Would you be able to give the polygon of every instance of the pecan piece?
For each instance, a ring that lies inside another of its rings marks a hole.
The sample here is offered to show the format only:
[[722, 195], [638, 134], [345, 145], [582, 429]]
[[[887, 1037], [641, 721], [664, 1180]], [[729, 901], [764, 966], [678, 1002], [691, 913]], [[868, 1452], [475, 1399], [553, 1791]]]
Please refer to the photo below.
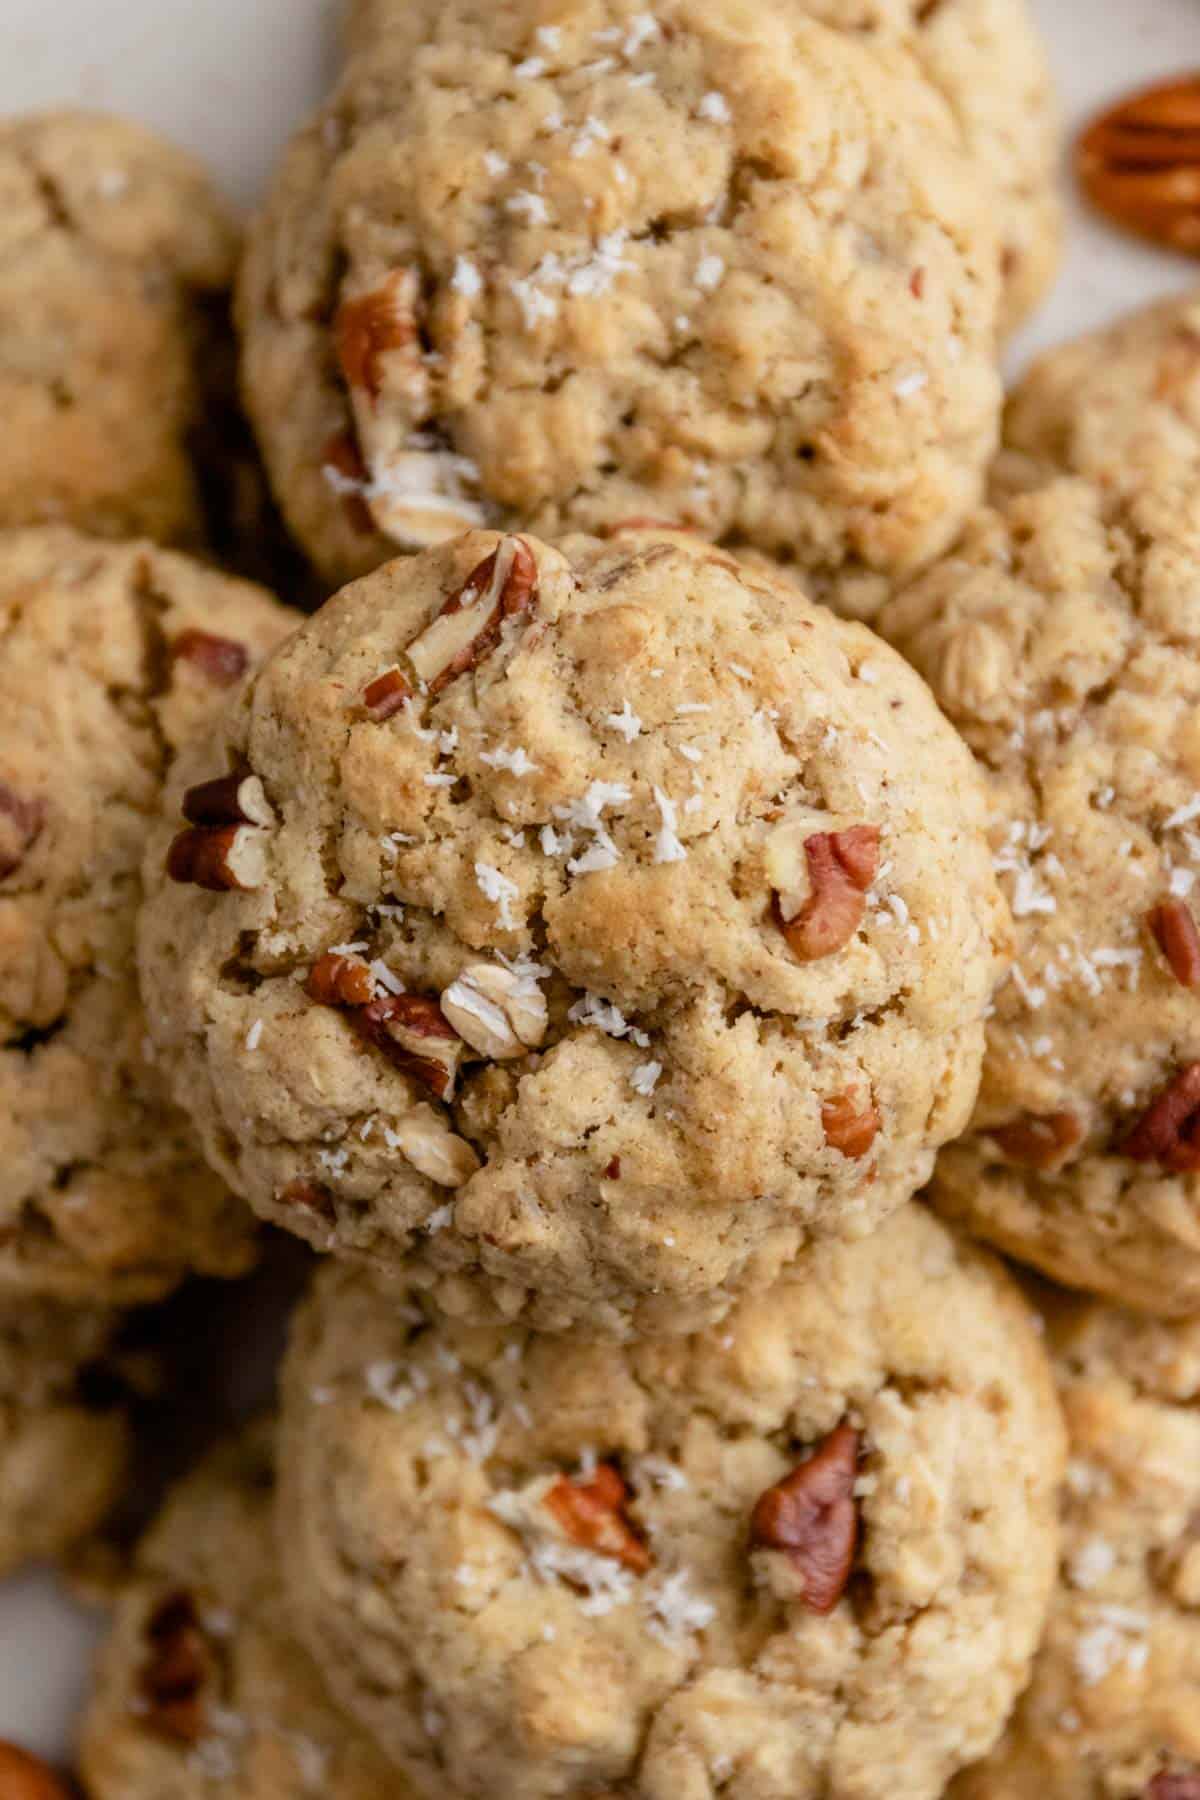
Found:
[[1076, 168], [1081, 187], [1096, 209], [1123, 227], [1154, 242], [1193, 254], [1200, 254], [1200, 73], [1194, 73], [1143, 90], [1116, 104], [1092, 121], [1079, 137], [1076, 153]]
[[1119, 1153], [1136, 1161], [1152, 1162], [1174, 1172], [1192, 1172], [1200, 1169], [1200, 1061], [1185, 1066], [1142, 1115], [1127, 1138], [1118, 1147]]
[[248, 671], [250, 654], [243, 643], [191, 627], [178, 634], [170, 644], [172, 659], [191, 663], [217, 687], [232, 687]]
[[784, 1552], [803, 1581], [803, 1601], [813, 1611], [824, 1615], [834, 1608], [847, 1586], [859, 1538], [859, 1516], [854, 1494], [860, 1446], [860, 1433], [844, 1423], [825, 1438], [810, 1458], [760, 1497], [751, 1516], [751, 1545]]
[[206, 1709], [204, 1690], [215, 1670], [212, 1651], [192, 1596], [181, 1591], [167, 1595], [152, 1612], [144, 1631], [149, 1653], [139, 1672], [139, 1688], [147, 1724], [160, 1736], [195, 1745], [204, 1734]]
[[363, 691], [362, 700], [369, 717], [374, 723], [383, 723], [401, 711], [414, 692], [411, 685], [398, 666], [392, 666], [368, 683]]
[[785, 919], [776, 896], [776, 917], [791, 950], [803, 962], [818, 960], [843, 948], [854, 935], [865, 913], [865, 895], [878, 871], [880, 834], [876, 825], [858, 825], [839, 832], [812, 834], [804, 844], [811, 889], [808, 899], [793, 917]]
[[442, 1012], [466, 1043], [484, 1056], [498, 1061], [519, 1057], [542, 1042], [549, 1022], [546, 1000], [536, 981], [492, 962], [469, 965], [441, 995]]
[[873, 1100], [869, 1100], [865, 1107], [860, 1107], [849, 1094], [834, 1095], [822, 1103], [821, 1112], [822, 1126], [827, 1144], [849, 1159], [856, 1160], [868, 1154], [880, 1127], [880, 1117]]
[[545, 1492], [544, 1504], [572, 1542], [598, 1555], [612, 1557], [637, 1574], [645, 1573], [651, 1566], [650, 1553], [625, 1512], [631, 1493], [616, 1467], [609, 1463], [600, 1463], [591, 1477], [573, 1479], [562, 1476]]
[[473, 669], [498, 645], [505, 621], [532, 610], [536, 600], [538, 572], [533, 554], [521, 538], [509, 535], [470, 573], [462, 587], [445, 602], [439, 613], [409, 647], [408, 657], [418, 677], [434, 698], [459, 676]]
[[353, 1027], [364, 1040], [382, 1052], [397, 1069], [425, 1087], [442, 1101], [451, 1097], [464, 1044], [435, 1001], [422, 995], [388, 995], [375, 998], [370, 1004], [352, 1009], [350, 1016]]
[[334, 323], [334, 341], [339, 364], [350, 389], [365, 393], [373, 404], [377, 401], [384, 385], [385, 359], [392, 353], [417, 345], [416, 305], [419, 288], [415, 271], [403, 267], [389, 273], [377, 289], [341, 302]]
[[181, 810], [184, 818], [192, 825], [208, 827], [251, 825], [266, 828], [275, 825], [275, 815], [268, 801], [260, 778], [247, 770], [241, 770], [193, 786], [184, 793]]
[[360, 1007], [369, 1005], [375, 996], [375, 980], [369, 966], [358, 956], [329, 952], [321, 956], [310, 970], [304, 987], [309, 997], [319, 1004], [331, 1007]]
[[0, 782], [0, 881], [16, 872], [43, 829], [46, 815], [45, 803], [39, 798], [23, 796], [7, 784]]
[[1024, 1115], [1004, 1125], [989, 1128], [988, 1134], [1008, 1160], [1039, 1171], [1049, 1171], [1063, 1163], [1083, 1138], [1083, 1126], [1074, 1114], [1066, 1111], [1049, 1115]]
[[284, 1186], [275, 1196], [276, 1204], [287, 1209], [296, 1208], [314, 1212], [329, 1223], [333, 1223], [336, 1215], [330, 1191], [322, 1184], [298, 1177]]
[[347, 521], [355, 532], [361, 535], [374, 535], [377, 528], [365, 495], [369, 474], [355, 437], [349, 430], [333, 434], [322, 450], [321, 463], [326, 481], [340, 498]]
[[1160, 903], [1147, 914], [1147, 922], [1179, 985], [1189, 988], [1200, 986], [1200, 935], [1190, 908], [1180, 898], [1170, 897]]
[[222, 827], [192, 828], [178, 834], [169, 847], [166, 860], [166, 872], [171, 880], [217, 892], [255, 890], [266, 881], [266, 832], [247, 825], [230, 825]]
[[69, 1789], [44, 1762], [9, 1742], [0, 1739], [0, 1795], [5, 1800], [69, 1800]]

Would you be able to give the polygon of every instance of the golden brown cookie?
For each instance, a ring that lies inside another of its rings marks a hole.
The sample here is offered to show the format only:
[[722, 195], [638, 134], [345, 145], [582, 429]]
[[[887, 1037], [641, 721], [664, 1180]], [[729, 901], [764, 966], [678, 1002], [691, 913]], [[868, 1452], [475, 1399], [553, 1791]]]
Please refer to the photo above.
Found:
[[1166, 1325], [1088, 1301], [1049, 1300], [1050, 1343], [1070, 1435], [1060, 1580], [1048, 1630], [1030, 1683], [995, 1754], [951, 1787], [957, 1800], [1190, 1800], [1200, 1789], [1200, 1408], [1200, 1328], [1195, 1321]]
[[969, 1134], [940, 1155], [932, 1195], [941, 1210], [1056, 1278], [1169, 1317], [1200, 1309], [1200, 939], [1196, 923], [1200, 853], [1200, 508], [1193, 485], [1154, 486], [1124, 499], [1081, 480], [1059, 479], [977, 517], [950, 555], [881, 614], [880, 627], [922, 672], [989, 777], [993, 854], [1016, 919], [1016, 960], [994, 1003], [978, 1107]]
[[835, 619], [762, 563], [747, 569], [692, 539], [635, 532], [562, 544], [483, 533], [385, 567], [332, 600], [252, 682], [217, 738], [179, 766], [149, 870], [140, 954], [151, 1028], [180, 1103], [191, 1109], [214, 1167], [261, 1213], [322, 1247], [395, 1271], [416, 1254], [448, 1309], [605, 1332], [689, 1330], [823, 1237], [864, 1235], [927, 1179], [935, 1148], [963, 1128], [974, 1099], [985, 1008], [1008, 927], [983, 841], [980, 787], [969, 757], [909, 668], [865, 628]]
[[89, 1800], [205, 1800], [217, 1793], [229, 1800], [409, 1800], [409, 1784], [336, 1709], [316, 1668], [297, 1644], [282, 1589], [272, 1532], [273, 1444], [271, 1431], [258, 1427], [214, 1453], [173, 1495], [139, 1548], [133, 1572], [117, 1601], [111, 1632], [99, 1655], [82, 1731], [81, 1767]]
[[1029, 1316], [998, 1267], [913, 1205], [863, 1243], [823, 1246], [807, 1272], [737, 1306], [719, 1328], [688, 1339], [603, 1346], [440, 1320], [421, 1295], [375, 1286], [364, 1272], [327, 1265], [295, 1327], [285, 1382], [279, 1519], [290, 1593], [302, 1634], [344, 1706], [379, 1738], [424, 1800], [455, 1792], [504, 1800], [573, 1800], [602, 1793], [634, 1800], [935, 1800], [952, 1773], [994, 1741], [1028, 1672], [1054, 1578], [1061, 1432], [1049, 1371]]
[[951, 109], [902, 47], [864, 44], [789, 7], [764, 8], [750, 0], [665, 0], [652, 15], [635, 0], [415, 1], [353, 57], [328, 107], [288, 150], [250, 248], [241, 290], [246, 392], [279, 499], [297, 536], [332, 580], [361, 574], [398, 550], [440, 543], [468, 526], [529, 527], [547, 536], [649, 515], [788, 555], [833, 579], [856, 565], [895, 575], [938, 553], [976, 498], [997, 427], [998, 250], [993, 187], [964, 151]]
[[152, 1059], [136, 986], [133, 927], [141, 892], [140, 862], [163, 782], [181, 746], [208, 724], [257, 656], [289, 630], [292, 617], [261, 591], [144, 544], [117, 546], [50, 527], [0, 535], [0, 1288], [81, 1300], [134, 1301], [160, 1294], [189, 1271], [237, 1275], [251, 1260], [254, 1236], [248, 1214], [200, 1160], [185, 1116], [167, 1102]]

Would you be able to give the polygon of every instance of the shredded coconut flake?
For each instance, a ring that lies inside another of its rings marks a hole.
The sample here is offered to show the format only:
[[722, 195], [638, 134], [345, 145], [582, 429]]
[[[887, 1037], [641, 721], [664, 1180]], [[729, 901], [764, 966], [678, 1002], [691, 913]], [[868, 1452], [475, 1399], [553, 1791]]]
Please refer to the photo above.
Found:
[[491, 865], [478, 860], [474, 866], [477, 883], [485, 898], [497, 906], [500, 922], [503, 927], [512, 929], [515, 925], [510, 903], [519, 895], [519, 886]]
[[698, 112], [701, 117], [716, 123], [728, 123], [732, 116], [730, 108], [725, 98], [720, 92], [713, 90], [703, 96], [698, 107]]
[[619, 712], [607, 715], [604, 722], [609, 728], [617, 732], [628, 742], [635, 741], [642, 729], [642, 721], [632, 710], [628, 698], [625, 698]]
[[477, 297], [483, 290], [483, 279], [476, 265], [467, 257], [459, 255], [456, 260], [450, 284], [452, 290], [468, 298]]
[[663, 1071], [663, 1065], [655, 1060], [637, 1066], [631, 1077], [631, 1085], [638, 1094], [647, 1097], [651, 1096]]
[[677, 835], [678, 817], [674, 804], [662, 789], [655, 786], [652, 791], [660, 815], [661, 825], [655, 841], [653, 860], [657, 864], [678, 862], [687, 859], [687, 850]]

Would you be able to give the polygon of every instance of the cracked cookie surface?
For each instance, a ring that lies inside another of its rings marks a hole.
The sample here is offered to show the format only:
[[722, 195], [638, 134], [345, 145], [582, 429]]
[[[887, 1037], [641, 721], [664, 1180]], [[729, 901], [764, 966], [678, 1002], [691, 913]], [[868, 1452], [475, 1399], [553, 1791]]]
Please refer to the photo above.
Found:
[[990, 783], [993, 851], [1016, 918], [1016, 962], [995, 1000], [977, 1112], [969, 1135], [940, 1154], [932, 1193], [937, 1205], [1009, 1252], [1059, 1279], [1149, 1311], [1181, 1317], [1200, 1308], [1200, 1157], [1191, 1087], [1200, 1082], [1200, 943], [1195, 920], [1200, 852], [1200, 660], [1200, 514], [1191, 485], [1152, 487], [1123, 501], [1086, 482], [1063, 479], [978, 516], [951, 555], [881, 614], [880, 627], [928, 679], [942, 707], [975, 751]]
[[245, 1210], [201, 1163], [186, 1120], [168, 1102], [149, 1058], [145, 1022], [137, 996], [134, 942], [142, 856], [167, 767], [191, 733], [205, 726], [250, 662], [289, 630], [293, 617], [260, 591], [149, 545], [112, 546], [58, 527], [0, 536], [0, 1288], [124, 1302], [154, 1297], [192, 1269], [209, 1274], [238, 1274], [251, 1259], [253, 1236]]
[[1059, 1585], [1031, 1682], [995, 1754], [951, 1787], [952, 1800], [1026, 1800], [1034, 1793], [1052, 1800], [1189, 1800], [1200, 1780], [1200, 1485], [1200, 1325], [1161, 1323], [1089, 1301], [1048, 1300], [1049, 1340], [1068, 1428], [1068, 1461]]
[[0, 1579], [27, 1560], [51, 1558], [66, 1552], [100, 1524], [118, 1494], [126, 1469], [129, 1440], [125, 1414], [117, 1407], [88, 1398], [87, 1372], [101, 1364], [116, 1328], [118, 1315], [102, 1309], [7, 1297], [0, 1302]]
[[148, 868], [140, 957], [152, 1031], [213, 1164], [259, 1212], [325, 1248], [395, 1270], [414, 1255], [448, 1309], [606, 1332], [690, 1330], [822, 1236], [867, 1233], [923, 1183], [935, 1149], [962, 1128], [974, 1099], [986, 1004], [1008, 928], [987, 856], [977, 772], [913, 672], [864, 627], [835, 619], [762, 564], [744, 568], [692, 539], [635, 532], [550, 546], [486, 533], [387, 566], [335, 598], [261, 672], [226, 716], [224, 737], [178, 766]]
[[328, 107], [290, 148], [250, 247], [241, 288], [246, 391], [278, 496], [299, 539], [332, 579], [349, 579], [401, 549], [434, 544], [469, 526], [528, 527], [547, 536], [649, 514], [790, 557], [835, 579], [850, 565], [896, 574], [938, 553], [977, 497], [999, 417], [995, 347], [999, 286], [994, 194], [958, 143], [952, 110], [901, 49], [865, 45], [794, 10], [734, 0], [663, 0], [652, 15], [632, 0], [526, 0], [500, 9], [483, 0], [419, 0], [353, 57]]
[[296, 1642], [273, 1541], [274, 1444], [272, 1430], [262, 1425], [217, 1450], [175, 1491], [139, 1547], [130, 1580], [118, 1597], [109, 1637], [99, 1653], [81, 1736], [81, 1767], [90, 1800], [205, 1800], [215, 1793], [239, 1800], [406, 1800], [410, 1791], [401, 1776], [336, 1709], [315, 1666]]
[[741, 1302], [716, 1332], [614, 1347], [442, 1320], [415, 1289], [403, 1303], [363, 1272], [326, 1264], [295, 1325], [285, 1378], [279, 1519], [296, 1617], [343, 1704], [379, 1737], [422, 1797], [515, 1800], [607, 1794], [638, 1800], [933, 1800], [950, 1775], [994, 1740], [1027, 1674], [1054, 1578], [1061, 1428], [1045, 1358], [1023, 1304], [996, 1264], [910, 1205], [865, 1243], [823, 1246], [808, 1279], [783, 1278], [768, 1294]]
[[0, 527], [59, 522], [118, 539], [140, 535], [195, 546], [203, 540], [205, 523], [190, 450], [204, 408], [202, 354], [211, 323], [206, 311], [231, 285], [238, 245], [237, 229], [201, 167], [170, 143], [130, 121], [68, 110], [5, 121], [0, 127], [0, 417]]
[[1200, 289], [1125, 315], [1110, 326], [1053, 349], [1037, 360], [1010, 396], [1005, 415], [1004, 448], [995, 465], [993, 483], [1000, 495], [1036, 486], [1060, 472], [1086, 477], [1112, 493], [1125, 494], [1155, 486], [1195, 483], [1200, 479]]

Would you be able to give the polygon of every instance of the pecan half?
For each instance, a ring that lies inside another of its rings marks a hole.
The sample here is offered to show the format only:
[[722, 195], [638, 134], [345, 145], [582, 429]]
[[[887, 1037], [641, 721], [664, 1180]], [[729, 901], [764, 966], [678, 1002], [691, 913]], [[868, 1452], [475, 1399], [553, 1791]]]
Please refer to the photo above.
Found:
[[323, 954], [310, 970], [304, 987], [309, 997], [319, 1004], [331, 1007], [357, 1007], [369, 1005], [375, 996], [375, 979], [368, 964], [356, 956], [331, 952]]
[[822, 1103], [821, 1118], [826, 1143], [849, 1159], [856, 1160], [868, 1154], [880, 1127], [880, 1116], [872, 1099], [862, 1108], [848, 1093], [831, 1097]]
[[1200, 986], [1200, 935], [1190, 908], [1179, 898], [1171, 897], [1162, 901], [1147, 914], [1147, 922], [1177, 981], [1188, 989]]
[[441, 1101], [451, 1097], [464, 1043], [446, 1019], [436, 1001], [421, 995], [381, 995], [368, 1005], [351, 1010], [350, 1023], [363, 1039], [382, 1052], [398, 1070], [425, 1087]]
[[1076, 165], [1080, 186], [1096, 209], [1126, 229], [1160, 244], [1193, 254], [1200, 254], [1200, 75], [1200, 71], [1142, 90], [1108, 109], [1088, 125], [1077, 140]]
[[352, 529], [360, 535], [374, 535], [376, 528], [374, 519], [364, 493], [370, 476], [356, 439], [349, 430], [334, 434], [326, 443], [321, 456], [321, 464], [327, 479], [340, 497], [345, 516]]
[[466, 1043], [484, 1056], [495, 1060], [518, 1058], [542, 1042], [549, 1022], [546, 999], [534, 979], [515, 973], [499, 964], [479, 963], [467, 966], [441, 996], [442, 1012]]
[[24, 796], [5, 783], [0, 782], [0, 880], [6, 879], [19, 868], [44, 827], [46, 811], [44, 802], [38, 797]]
[[616, 1467], [609, 1463], [600, 1463], [591, 1477], [571, 1479], [563, 1475], [546, 1492], [543, 1503], [572, 1542], [596, 1554], [614, 1558], [636, 1573], [644, 1573], [650, 1568], [652, 1559], [646, 1546], [625, 1512], [631, 1493]]
[[204, 1691], [214, 1673], [214, 1657], [192, 1596], [180, 1590], [165, 1597], [152, 1612], [144, 1631], [149, 1653], [139, 1672], [139, 1692], [145, 1708], [144, 1717], [149, 1727], [161, 1736], [194, 1745], [204, 1735], [206, 1708]]
[[878, 871], [880, 834], [877, 826], [861, 824], [836, 833], [817, 833], [806, 838], [804, 847], [811, 887], [809, 896], [796, 915], [785, 920], [776, 895], [776, 918], [792, 952], [802, 961], [818, 960], [843, 948], [857, 931], [865, 910], [865, 896]]
[[1041, 1171], [1049, 1171], [1063, 1163], [1083, 1138], [1083, 1125], [1074, 1114], [1066, 1111], [1049, 1115], [1024, 1115], [1006, 1124], [989, 1128], [988, 1133], [1007, 1160]]
[[198, 668], [213, 685], [220, 687], [232, 687], [247, 671], [250, 661], [249, 651], [243, 643], [192, 627], [178, 634], [169, 645], [173, 660], [188, 662]]
[[475, 668], [498, 645], [505, 621], [532, 610], [536, 600], [538, 572], [533, 553], [520, 537], [508, 536], [470, 573], [462, 587], [445, 602], [437, 616], [408, 648], [408, 657], [418, 677], [434, 698], [459, 676]]
[[192, 828], [177, 835], [167, 851], [166, 872], [171, 880], [217, 892], [255, 890], [266, 881], [266, 832], [247, 825], [222, 827]]
[[859, 1515], [854, 1495], [861, 1434], [844, 1423], [823, 1440], [811, 1458], [760, 1497], [751, 1516], [751, 1545], [784, 1552], [802, 1580], [804, 1604], [822, 1615], [833, 1610], [847, 1586], [859, 1538]]
[[276, 1204], [287, 1209], [296, 1208], [311, 1211], [332, 1224], [336, 1216], [331, 1194], [325, 1185], [302, 1178], [297, 1178], [283, 1187], [275, 1196]]
[[181, 809], [184, 818], [192, 825], [209, 827], [247, 824], [266, 828], [275, 824], [275, 815], [268, 801], [260, 778], [245, 769], [191, 787], [184, 794]]
[[363, 691], [363, 704], [371, 720], [376, 723], [383, 723], [401, 711], [413, 694], [412, 686], [398, 666], [392, 666], [368, 683]]
[[383, 386], [386, 357], [417, 344], [416, 306], [419, 295], [419, 283], [415, 270], [403, 268], [390, 272], [376, 289], [341, 302], [334, 323], [335, 348], [341, 370], [350, 388], [364, 392], [372, 402], [377, 401]]
[[1119, 1153], [1136, 1161], [1153, 1162], [1176, 1173], [1200, 1170], [1200, 1062], [1194, 1062], [1184, 1067], [1143, 1114], [1128, 1137], [1118, 1147]]
[[0, 1740], [0, 1795], [5, 1800], [69, 1800], [69, 1789], [45, 1763], [8, 1741]]
[[1145, 1792], [1145, 1800], [1200, 1800], [1200, 1771], [1164, 1771], [1154, 1776]]

